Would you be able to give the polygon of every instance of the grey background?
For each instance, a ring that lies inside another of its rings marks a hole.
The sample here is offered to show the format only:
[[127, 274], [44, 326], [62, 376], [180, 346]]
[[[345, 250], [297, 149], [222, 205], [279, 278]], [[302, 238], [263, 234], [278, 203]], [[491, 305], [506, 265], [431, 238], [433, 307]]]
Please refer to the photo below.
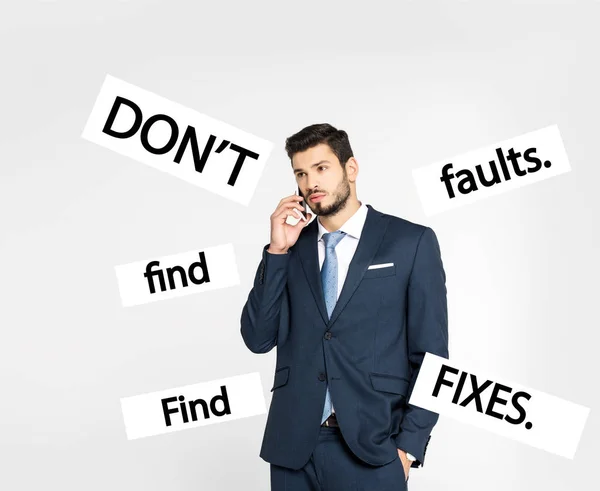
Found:
[[[1, 329], [0, 488], [7, 490], [59, 489], [64, 490], [226, 490], [268, 490], [268, 465], [258, 457], [266, 417], [262, 416], [127, 442], [118, 398], [255, 371], [260, 371], [268, 403], [276, 352], [258, 356], [246, 350], [239, 334], [239, 317], [269, 233], [269, 216], [281, 197], [292, 194], [295, 182], [282, 146], [286, 137], [309, 124], [326, 121], [348, 131], [359, 166], [358, 197], [376, 209], [431, 226], [438, 233], [448, 280], [452, 356], [521, 383], [592, 408], [575, 460], [568, 460], [443, 417], [433, 433], [425, 467], [411, 472], [410, 490], [596, 490], [599, 427], [597, 382], [598, 231], [598, 58], [600, 5], [596, 2], [370, 2], [352, 5], [346, 2], [2, 2], [0, 16], [2, 61], [0, 139], [2, 153], [0, 191]], [[117, 77], [270, 140], [277, 144], [249, 207], [244, 207], [84, 140], [80, 136], [106, 73]], [[426, 219], [411, 179], [412, 169], [557, 122], [573, 169], [570, 173]], [[240, 286], [131, 308], [121, 307], [113, 265], [234, 242], [242, 282]]]

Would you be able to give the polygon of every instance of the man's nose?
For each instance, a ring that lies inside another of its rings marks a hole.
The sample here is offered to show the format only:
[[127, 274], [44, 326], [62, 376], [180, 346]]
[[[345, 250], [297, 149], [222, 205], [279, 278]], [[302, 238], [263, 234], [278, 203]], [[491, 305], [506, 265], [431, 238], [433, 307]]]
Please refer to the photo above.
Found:
[[318, 189], [318, 183], [316, 179], [312, 178], [309, 177], [307, 182], [308, 192], [307, 194], [310, 195], [317, 187]]

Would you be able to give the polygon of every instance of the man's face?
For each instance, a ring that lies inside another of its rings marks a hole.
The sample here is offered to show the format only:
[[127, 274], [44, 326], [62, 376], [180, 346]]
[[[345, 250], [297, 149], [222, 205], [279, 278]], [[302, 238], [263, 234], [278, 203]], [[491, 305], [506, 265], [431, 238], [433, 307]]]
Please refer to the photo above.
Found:
[[350, 195], [350, 186], [346, 172], [336, 156], [327, 144], [321, 144], [293, 155], [292, 162], [295, 177], [302, 194], [313, 213], [320, 216], [333, 216], [345, 207]]

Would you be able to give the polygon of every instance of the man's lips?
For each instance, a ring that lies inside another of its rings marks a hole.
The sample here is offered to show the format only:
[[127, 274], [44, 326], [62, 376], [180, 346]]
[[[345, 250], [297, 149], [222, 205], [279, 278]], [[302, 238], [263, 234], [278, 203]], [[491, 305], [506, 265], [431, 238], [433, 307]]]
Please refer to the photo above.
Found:
[[318, 202], [322, 200], [325, 195], [326, 194], [316, 193], [312, 195], [309, 198], [311, 202]]

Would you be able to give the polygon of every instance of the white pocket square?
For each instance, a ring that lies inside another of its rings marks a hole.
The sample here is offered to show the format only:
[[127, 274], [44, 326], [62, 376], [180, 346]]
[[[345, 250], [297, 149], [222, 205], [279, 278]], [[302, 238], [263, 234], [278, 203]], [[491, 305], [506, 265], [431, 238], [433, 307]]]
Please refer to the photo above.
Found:
[[381, 264], [374, 264], [369, 266], [368, 269], [377, 269], [386, 267], [390, 267], [394, 265], [394, 263], [383, 263]]

